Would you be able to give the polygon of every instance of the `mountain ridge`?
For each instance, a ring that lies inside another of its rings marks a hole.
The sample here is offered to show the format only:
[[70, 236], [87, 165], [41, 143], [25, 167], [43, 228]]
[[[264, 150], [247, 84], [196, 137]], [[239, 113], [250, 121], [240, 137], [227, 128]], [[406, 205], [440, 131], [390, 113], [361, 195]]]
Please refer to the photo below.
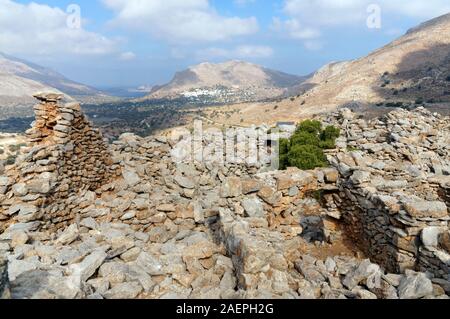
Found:
[[94, 88], [71, 80], [54, 70], [39, 65], [35, 63], [0, 52], [0, 95], [2, 102], [2, 107], [9, 106], [15, 106], [32, 105], [33, 101], [31, 96], [38, 91], [52, 92], [65, 95], [66, 99], [71, 100], [74, 98], [81, 100], [100, 99], [109, 99], [108, 95]]
[[409, 109], [421, 106], [446, 114], [450, 114], [450, 13], [420, 24], [411, 29], [402, 36], [362, 57], [354, 60], [327, 64], [298, 87], [296, 93], [292, 92], [293, 97], [274, 102], [262, 103], [255, 102], [239, 105], [229, 105], [227, 112], [240, 111], [230, 117], [215, 118], [215, 122], [235, 125], [239, 123], [273, 123], [277, 121], [296, 121], [303, 118], [310, 118], [320, 114], [334, 111], [339, 108], [348, 107], [367, 116], [377, 116], [398, 107]]
[[155, 86], [151, 92], [145, 99], [176, 98], [182, 96], [190, 96], [190, 93], [200, 90], [197, 94], [212, 95], [222, 93], [229, 96], [231, 100], [242, 102], [244, 100], [261, 100], [280, 96], [284, 94], [288, 88], [302, 83], [306, 78], [300, 76], [288, 74], [280, 71], [274, 70], [255, 64], [238, 60], [232, 60], [221, 63], [214, 63], [206, 62], [191, 66], [184, 70], [177, 72], [169, 83], [159, 86]]

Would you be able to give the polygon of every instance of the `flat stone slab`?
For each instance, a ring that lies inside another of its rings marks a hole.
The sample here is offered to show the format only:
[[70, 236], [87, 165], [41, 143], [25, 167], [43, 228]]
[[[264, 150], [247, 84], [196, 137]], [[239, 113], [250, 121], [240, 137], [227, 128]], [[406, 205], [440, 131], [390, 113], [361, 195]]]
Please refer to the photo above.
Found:
[[416, 201], [412, 202], [404, 203], [404, 207], [407, 213], [411, 216], [417, 218], [438, 218], [436, 219], [442, 218], [449, 217], [447, 206], [443, 202], [435, 201]]

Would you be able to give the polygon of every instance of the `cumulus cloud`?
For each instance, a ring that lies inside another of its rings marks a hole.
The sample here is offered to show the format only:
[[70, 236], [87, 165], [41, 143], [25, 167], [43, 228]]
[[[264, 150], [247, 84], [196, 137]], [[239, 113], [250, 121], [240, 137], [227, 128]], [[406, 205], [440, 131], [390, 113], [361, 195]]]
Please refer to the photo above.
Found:
[[285, 0], [283, 11], [287, 15], [298, 19], [302, 22], [311, 25], [329, 26], [347, 24], [354, 24], [367, 19], [367, 8], [373, 4], [379, 5], [383, 13], [424, 19], [428, 19], [450, 12], [450, 2], [447, 0], [430, 0], [426, 1], [420, 0], [378, 0], [376, 1], [370, 0]]
[[425, 20], [450, 12], [450, 2], [447, 0], [430, 0], [426, 1], [420, 0], [379, 0], [375, 1], [371, 0], [285, 0], [283, 6], [282, 10], [286, 17], [285, 19], [275, 18], [272, 27], [276, 30], [283, 32], [292, 38], [303, 40], [310, 40], [315, 38], [319, 38], [321, 34], [320, 30], [324, 27], [354, 26], [358, 25], [366, 27], [366, 21], [369, 15], [368, 10], [369, 6], [374, 4], [379, 6], [381, 10], [381, 19], [383, 19], [383, 15], [391, 15], [400, 16]]
[[39, 54], [43, 55], [62, 54], [66, 53], [84, 55], [98, 55], [110, 53], [116, 50], [117, 42], [100, 34], [88, 31], [84, 29], [73, 20], [73, 16], [59, 8], [35, 3], [26, 4], [22, 4], [9, 0], [0, 0], [0, 51], [4, 51], [12, 54]]
[[199, 51], [196, 56], [200, 59], [208, 59], [217, 58], [236, 59], [261, 58], [268, 58], [274, 55], [274, 51], [271, 47], [267, 46], [262, 46], [245, 45], [230, 49], [216, 48], [214, 47]]
[[135, 59], [136, 58], [136, 54], [130, 51], [126, 52], [124, 52], [120, 54], [119, 59], [123, 61], [130, 61]]
[[155, 0], [149, 0], [145, 1], [137, 0], [103, 0], [104, 4], [115, 12], [116, 16], [111, 24], [142, 31], [149, 33], [153, 36], [172, 42], [222, 41], [233, 37], [249, 35], [259, 31], [258, 23], [255, 17], [244, 18], [236, 17], [228, 17], [220, 15], [210, 4], [208, 0], [167, 0], [163, 1]]
[[280, 18], [274, 18], [272, 24], [273, 30], [281, 32], [285, 32], [291, 38], [303, 40], [312, 39], [316, 38], [320, 36], [320, 32], [317, 28], [307, 27], [302, 26], [298, 20], [294, 18], [285, 20], [281, 20]]

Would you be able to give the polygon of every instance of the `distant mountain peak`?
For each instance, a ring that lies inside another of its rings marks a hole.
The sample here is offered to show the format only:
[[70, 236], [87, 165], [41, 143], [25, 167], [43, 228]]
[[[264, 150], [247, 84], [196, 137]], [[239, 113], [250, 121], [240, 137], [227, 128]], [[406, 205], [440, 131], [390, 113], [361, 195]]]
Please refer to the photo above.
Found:
[[288, 88], [298, 85], [305, 80], [305, 78], [269, 69], [249, 62], [238, 60], [230, 60], [225, 62], [217, 63], [204, 62], [190, 67], [183, 71], [177, 72], [171, 82], [162, 86], [155, 87], [147, 99], [154, 99], [173, 98], [191, 96], [197, 96], [201, 92], [205, 94], [214, 94], [227, 97], [223, 101], [232, 102], [254, 100], [260, 100], [277, 97], [282, 95], [286, 92]]

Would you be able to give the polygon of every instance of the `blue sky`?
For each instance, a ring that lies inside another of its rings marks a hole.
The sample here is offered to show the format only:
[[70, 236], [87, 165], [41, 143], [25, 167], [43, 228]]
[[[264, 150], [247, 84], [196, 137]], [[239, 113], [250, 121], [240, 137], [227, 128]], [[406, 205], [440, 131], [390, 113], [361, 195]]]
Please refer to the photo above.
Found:
[[37, 0], [33, 2], [22, 0], [0, 0], [0, 51], [51, 67], [72, 79], [98, 87], [150, 85], [168, 82], [175, 72], [201, 62], [219, 62], [232, 59], [245, 60], [290, 73], [302, 75], [310, 73], [323, 65], [332, 61], [352, 59], [363, 56], [398, 37], [417, 24], [450, 11], [450, 2], [446, 0], [278, 0], [271, 1], [263, 0], [107, 0]]

